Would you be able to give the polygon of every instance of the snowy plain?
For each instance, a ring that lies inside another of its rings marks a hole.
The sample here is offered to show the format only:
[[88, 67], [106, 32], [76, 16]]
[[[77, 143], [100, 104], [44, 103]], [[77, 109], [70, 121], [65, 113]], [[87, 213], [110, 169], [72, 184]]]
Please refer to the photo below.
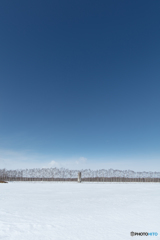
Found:
[[13, 240], [107, 240], [126, 240], [134, 238], [146, 238], [140, 236], [130, 237], [130, 231], [141, 232], [158, 232], [158, 236], [148, 236], [146, 237], [152, 239], [160, 239], [160, 183], [96, 183], [56, 182], [10, 182], [7, 184], [0, 184], [0, 239]]

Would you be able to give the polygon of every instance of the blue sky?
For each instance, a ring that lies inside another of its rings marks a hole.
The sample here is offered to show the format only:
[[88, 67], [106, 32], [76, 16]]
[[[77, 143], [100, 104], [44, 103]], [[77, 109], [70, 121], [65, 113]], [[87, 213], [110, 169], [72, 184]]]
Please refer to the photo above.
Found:
[[1, 167], [12, 168], [58, 166], [56, 167], [67, 166], [71, 168], [115, 168], [139, 170], [160, 170], [160, 73], [160, 0], [150, 1], [120, 1], [116, 0], [106, 1], [40, 1], [1, 0], [0, 5], [0, 27], [1, 31], [0, 46], [0, 159]]

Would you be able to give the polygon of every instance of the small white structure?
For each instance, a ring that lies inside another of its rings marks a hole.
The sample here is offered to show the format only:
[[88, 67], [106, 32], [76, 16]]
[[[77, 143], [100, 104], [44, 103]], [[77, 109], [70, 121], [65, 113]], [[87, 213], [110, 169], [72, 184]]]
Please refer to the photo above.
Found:
[[78, 172], [78, 183], [81, 183], [81, 172]]

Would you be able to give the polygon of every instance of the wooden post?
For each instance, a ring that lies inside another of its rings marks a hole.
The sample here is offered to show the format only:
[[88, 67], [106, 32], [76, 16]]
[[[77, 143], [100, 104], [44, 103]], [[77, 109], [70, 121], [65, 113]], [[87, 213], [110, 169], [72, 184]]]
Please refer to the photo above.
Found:
[[81, 183], [81, 172], [78, 172], [78, 183]]

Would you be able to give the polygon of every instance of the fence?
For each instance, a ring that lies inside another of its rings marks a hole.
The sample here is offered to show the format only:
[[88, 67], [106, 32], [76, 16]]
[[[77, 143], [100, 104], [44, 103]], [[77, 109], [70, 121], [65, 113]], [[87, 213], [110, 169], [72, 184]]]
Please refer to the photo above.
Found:
[[80, 179], [74, 178], [45, 178], [21, 177], [7, 177], [3, 176], [5, 177], [0, 177], [0, 181], [42, 181], [57, 182], [55, 181], [64, 182], [77, 182], [77, 179], [79, 183], [80, 182], [160, 182], [160, 178], [133, 178], [115, 177], [104, 177], [84, 178], [82, 176], [80, 181], [78, 180]]

